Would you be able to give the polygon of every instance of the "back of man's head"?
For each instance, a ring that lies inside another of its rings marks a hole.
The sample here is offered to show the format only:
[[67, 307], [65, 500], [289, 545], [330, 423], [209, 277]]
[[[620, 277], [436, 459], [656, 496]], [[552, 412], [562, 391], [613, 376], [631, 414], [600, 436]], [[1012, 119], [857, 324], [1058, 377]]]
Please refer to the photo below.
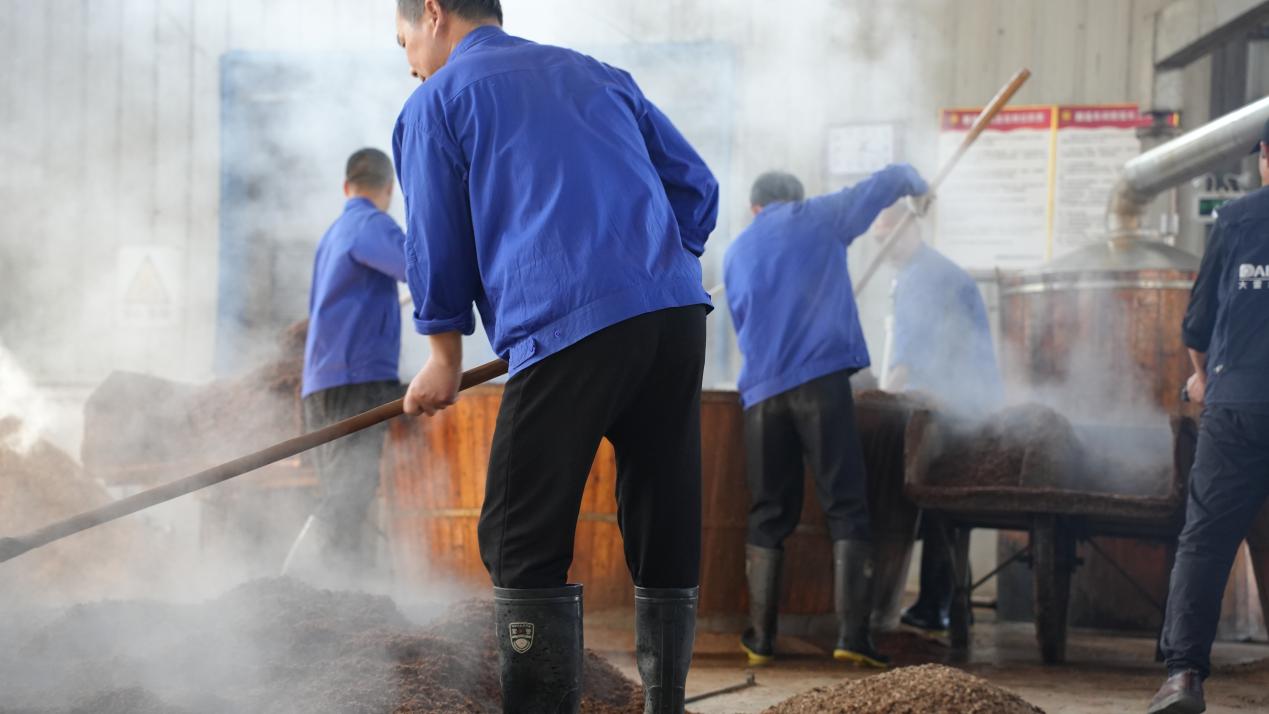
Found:
[[[503, 13], [500, 0], [434, 0], [442, 9], [470, 21], [477, 22], [495, 18], [500, 26], [503, 21]], [[423, 16], [424, 10], [427, 0], [398, 0], [398, 11], [401, 17], [413, 24], [417, 25]]]
[[759, 176], [755, 181], [751, 189], [750, 200], [750, 205], [761, 208], [773, 203], [786, 202], [797, 202], [803, 200], [805, 195], [803, 186], [799, 179], [790, 173], [777, 171], [770, 171]]
[[363, 148], [353, 153], [349, 158], [346, 165], [345, 180], [351, 186], [364, 191], [379, 191], [393, 184], [394, 173], [391, 159], [382, 151], [372, 148]]

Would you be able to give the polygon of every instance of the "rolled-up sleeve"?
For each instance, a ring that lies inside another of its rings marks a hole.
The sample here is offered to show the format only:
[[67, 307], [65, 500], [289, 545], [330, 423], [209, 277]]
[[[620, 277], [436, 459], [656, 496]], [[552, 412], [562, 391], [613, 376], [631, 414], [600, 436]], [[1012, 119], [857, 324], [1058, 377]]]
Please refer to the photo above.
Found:
[[1213, 228], [1196, 280], [1192, 289], [1190, 300], [1182, 325], [1182, 339], [1186, 347], [1202, 353], [1207, 352], [1214, 332], [1219, 305], [1220, 296], [1219, 291], [1221, 274], [1224, 270], [1224, 243], [1223, 234], [1225, 229], [1222, 223], [1218, 220]]
[[400, 282], [406, 282], [405, 238], [404, 233], [392, 218], [386, 214], [380, 213], [372, 216], [367, 222], [364, 230], [354, 243], [350, 252], [354, 260]]
[[635, 93], [639, 127], [652, 162], [660, 178], [677, 222], [685, 249], [699, 257], [704, 253], [705, 243], [716, 225], [719, 206], [719, 184], [705, 162], [664, 113], [642, 95], [632, 79], [625, 75], [631, 89]]
[[430, 335], [456, 331], [471, 335], [476, 327], [473, 306], [481, 288], [467, 186], [467, 172], [457, 150], [434, 132], [403, 119], [398, 121], [394, 134], [394, 155], [406, 210], [406, 229], [405, 249], [406, 279], [415, 307], [413, 318], [419, 334]]
[[922, 195], [928, 191], [928, 186], [913, 167], [907, 164], [892, 164], [854, 185], [833, 193], [806, 200], [806, 208], [819, 220], [827, 222], [847, 244], [866, 232], [881, 212], [902, 197], [910, 195]]

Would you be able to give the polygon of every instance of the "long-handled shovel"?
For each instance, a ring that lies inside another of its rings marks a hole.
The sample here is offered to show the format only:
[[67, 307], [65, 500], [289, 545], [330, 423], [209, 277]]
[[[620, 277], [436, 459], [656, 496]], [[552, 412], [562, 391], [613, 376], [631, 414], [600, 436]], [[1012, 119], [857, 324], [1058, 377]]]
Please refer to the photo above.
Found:
[[[399, 399], [361, 414], [189, 476], [136, 494], [16, 537], [0, 538], [0, 563], [10, 560], [29, 551], [80, 532], [225, 481], [399, 416], [403, 414], [404, 399]], [[507, 373], [507, 363], [497, 360], [465, 372], [460, 382], [460, 391], [486, 382]]]
[[[937, 175], [929, 184], [929, 196], [935, 196], [938, 189], [966, 153], [998, 113], [1003, 109], [1031, 75], [1030, 71], [1024, 68], [1019, 70], [1004, 87], [1000, 90], [979, 115], [955, 152], [944, 164]], [[890, 231], [879, 252], [855, 284], [854, 293], [856, 297], [864, 290], [900, 237], [914, 219], [915, 214], [909, 210], [903, 217]]]

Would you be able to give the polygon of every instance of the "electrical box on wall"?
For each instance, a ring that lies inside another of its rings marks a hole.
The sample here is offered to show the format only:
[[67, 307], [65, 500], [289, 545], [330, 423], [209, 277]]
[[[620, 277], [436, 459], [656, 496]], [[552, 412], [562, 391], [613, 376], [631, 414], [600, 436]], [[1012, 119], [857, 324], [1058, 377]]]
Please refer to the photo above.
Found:
[[830, 127], [828, 131], [827, 150], [827, 160], [828, 172], [831, 177], [855, 177], [869, 175], [896, 161], [899, 151], [900, 125], [893, 123], [866, 123]]

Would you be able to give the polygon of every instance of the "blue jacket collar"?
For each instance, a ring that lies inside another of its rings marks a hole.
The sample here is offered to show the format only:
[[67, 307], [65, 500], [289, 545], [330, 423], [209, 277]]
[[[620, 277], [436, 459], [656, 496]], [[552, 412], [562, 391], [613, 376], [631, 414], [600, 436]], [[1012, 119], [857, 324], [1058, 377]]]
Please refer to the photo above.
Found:
[[471, 30], [456, 46], [447, 61], [453, 61], [471, 49], [485, 43], [489, 40], [506, 35], [505, 31], [498, 25], [482, 25]]

